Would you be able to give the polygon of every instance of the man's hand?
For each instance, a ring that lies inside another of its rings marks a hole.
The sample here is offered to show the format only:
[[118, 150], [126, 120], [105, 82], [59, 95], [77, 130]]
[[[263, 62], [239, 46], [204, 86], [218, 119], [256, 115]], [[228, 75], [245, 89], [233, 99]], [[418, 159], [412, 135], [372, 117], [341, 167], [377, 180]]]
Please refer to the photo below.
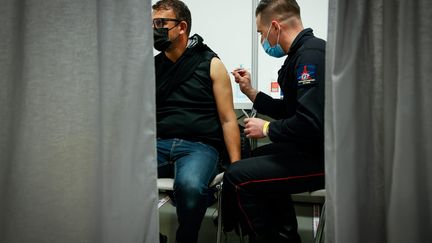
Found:
[[244, 119], [245, 127], [244, 132], [247, 138], [262, 138], [266, 136], [263, 133], [263, 127], [266, 122], [265, 120], [258, 118], [246, 118]]
[[235, 82], [238, 83], [241, 91], [243, 93], [244, 93], [253, 103], [258, 92], [257, 90], [252, 87], [250, 73], [246, 70], [242, 68], [237, 68], [239, 69], [236, 69], [231, 72], [235, 79]]

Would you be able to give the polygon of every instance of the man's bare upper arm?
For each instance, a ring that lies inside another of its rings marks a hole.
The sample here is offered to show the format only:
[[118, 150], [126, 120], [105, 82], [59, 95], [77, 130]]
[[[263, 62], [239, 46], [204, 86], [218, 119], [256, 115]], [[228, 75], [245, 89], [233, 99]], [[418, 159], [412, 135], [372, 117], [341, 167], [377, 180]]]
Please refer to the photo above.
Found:
[[213, 58], [211, 62], [210, 75], [213, 82], [213, 90], [221, 123], [223, 123], [231, 120], [233, 113], [236, 120], [234, 111], [233, 102], [231, 83], [228, 73], [222, 61], [218, 58]]

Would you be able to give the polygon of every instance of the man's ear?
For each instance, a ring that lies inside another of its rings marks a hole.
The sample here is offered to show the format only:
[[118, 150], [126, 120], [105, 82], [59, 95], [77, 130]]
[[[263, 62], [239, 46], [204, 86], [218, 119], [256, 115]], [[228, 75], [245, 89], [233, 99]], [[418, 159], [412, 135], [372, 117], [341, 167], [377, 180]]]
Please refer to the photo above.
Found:
[[185, 21], [181, 21], [179, 25], [180, 25], [180, 34], [184, 34], [188, 32], [187, 31], [188, 26], [186, 22]]
[[280, 24], [275, 20], [273, 20], [271, 24], [271, 28], [275, 28], [273, 29], [276, 30], [276, 31], [281, 28]]

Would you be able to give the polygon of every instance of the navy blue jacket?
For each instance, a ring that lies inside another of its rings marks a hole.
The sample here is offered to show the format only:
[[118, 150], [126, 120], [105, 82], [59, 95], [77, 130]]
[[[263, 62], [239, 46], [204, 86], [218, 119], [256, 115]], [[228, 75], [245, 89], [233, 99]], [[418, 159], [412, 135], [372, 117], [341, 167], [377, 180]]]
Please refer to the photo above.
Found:
[[267, 115], [275, 119], [270, 123], [268, 136], [272, 142], [283, 143], [294, 143], [307, 150], [318, 151], [323, 151], [324, 137], [324, 93], [325, 61], [325, 41], [314, 36], [311, 29], [305, 29], [296, 37], [292, 44], [287, 57], [282, 67], [278, 72], [278, 82], [283, 93], [283, 99], [274, 99], [262, 92], [258, 93], [254, 102], [254, 107], [259, 113]]

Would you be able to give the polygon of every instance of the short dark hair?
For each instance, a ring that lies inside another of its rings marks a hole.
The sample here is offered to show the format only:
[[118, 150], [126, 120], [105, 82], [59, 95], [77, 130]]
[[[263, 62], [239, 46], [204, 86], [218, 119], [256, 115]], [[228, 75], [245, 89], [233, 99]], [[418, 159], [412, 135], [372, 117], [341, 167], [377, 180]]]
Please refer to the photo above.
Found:
[[179, 0], [159, 0], [159, 1], [155, 3], [152, 7], [153, 10], [167, 10], [172, 9], [177, 19], [181, 21], [185, 21], [187, 24], [187, 29], [186, 31], [188, 35], [189, 36], [191, 29], [192, 20], [190, 11], [186, 4], [183, 2]]
[[256, 9], [255, 14], [257, 17], [260, 13], [261, 14], [261, 18], [265, 21], [269, 21], [270, 17], [275, 17], [275, 16], [279, 18], [284, 19], [294, 16], [300, 17], [300, 8], [296, 0], [261, 0], [258, 5]]

